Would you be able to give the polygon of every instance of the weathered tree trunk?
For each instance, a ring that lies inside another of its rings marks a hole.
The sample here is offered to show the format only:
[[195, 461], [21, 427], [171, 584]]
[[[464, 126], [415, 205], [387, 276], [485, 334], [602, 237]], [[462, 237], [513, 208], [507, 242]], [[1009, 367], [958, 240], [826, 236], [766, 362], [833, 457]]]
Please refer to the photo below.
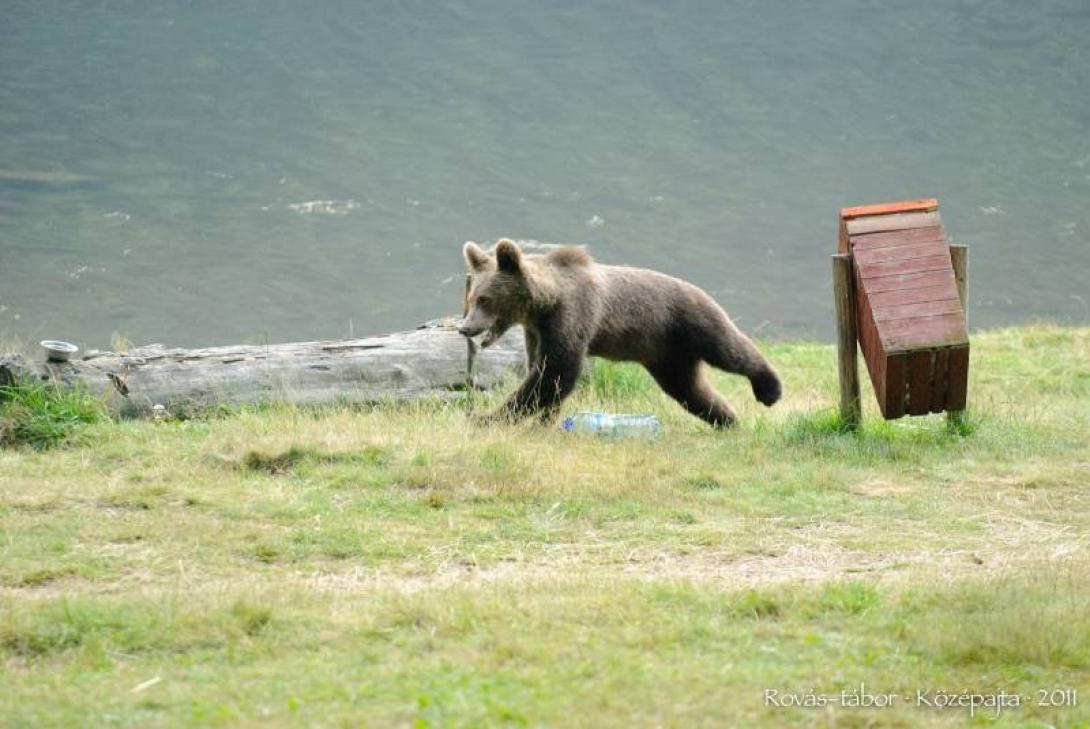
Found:
[[467, 340], [457, 333], [453, 320], [439, 320], [410, 331], [358, 339], [265, 345], [243, 345], [195, 349], [169, 349], [157, 344], [136, 348], [125, 353], [92, 352], [80, 359], [65, 363], [31, 361], [21, 356], [0, 357], [0, 384], [29, 380], [47, 381], [69, 386], [80, 386], [104, 399], [115, 412], [130, 418], [164, 413], [179, 416], [222, 404], [232, 405], [268, 402], [311, 404], [341, 402], [362, 403], [430, 397], [449, 397], [462, 390], [493, 388], [508, 372], [524, 367], [525, 354], [521, 327], [471, 358], [467, 356]]

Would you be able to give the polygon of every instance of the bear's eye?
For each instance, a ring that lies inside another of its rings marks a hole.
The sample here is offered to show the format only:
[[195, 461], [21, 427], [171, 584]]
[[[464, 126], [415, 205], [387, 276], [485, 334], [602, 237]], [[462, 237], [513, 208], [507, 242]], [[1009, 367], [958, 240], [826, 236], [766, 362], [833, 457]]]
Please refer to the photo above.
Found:
[[492, 300], [490, 296], [485, 295], [477, 296], [476, 302], [478, 306], [483, 306], [487, 307], [491, 305]]

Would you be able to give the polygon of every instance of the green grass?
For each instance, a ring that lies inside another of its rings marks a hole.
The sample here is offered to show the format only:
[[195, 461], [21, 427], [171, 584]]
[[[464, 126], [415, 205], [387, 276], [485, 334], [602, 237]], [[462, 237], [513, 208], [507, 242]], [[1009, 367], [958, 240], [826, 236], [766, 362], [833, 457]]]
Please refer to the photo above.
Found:
[[0, 387], [0, 446], [26, 445], [39, 449], [46, 449], [62, 443], [78, 435], [83, 426], [105, 420], [107, 416], [105, 406], [81, 390], [71, 390], [44, 383], [19, 383]]
[[[1090, 329], [1037, 326], [974, 335], [969, 412], [952, 426], [941, 416], [882, 422], [867, 391], [864, 427], [848, 433], [837, 417], [835, 356], [832, 347], [797, 342], [764, 345], [786, 379], [786, 400], [769, 410], [753, 402], [746, 381], [716, 373], [715, 381], [739, 411], [740, 428], [715, 433], [667, 400], [639, 368], [600, 362], [564, 411], [656, 412], [664, 426], [656, 441], [606, 441], [533, 425], [474, 428], [460, 403], [313, 409], [274, 406], [182, 422], [90, 422], [45, 451], [26, 445], [0, 449], [0, 708], [10, 725], [504, 725], [915, 726], [919, 725], [1086, 726], [1090, 719], [1090, 392], [1087, 373]], [[1000, 714], [915, 705], [916, 692], [1021, 692], [1027, 699]], [[766, 690], [801, 696], [859, 690], [898, 694], [890, 708], [766, 706]], [[1076, 706], [1039, 706], [1038, 690], [1078, 690]], [[500, 392], [473, 406], [496, 404]]]

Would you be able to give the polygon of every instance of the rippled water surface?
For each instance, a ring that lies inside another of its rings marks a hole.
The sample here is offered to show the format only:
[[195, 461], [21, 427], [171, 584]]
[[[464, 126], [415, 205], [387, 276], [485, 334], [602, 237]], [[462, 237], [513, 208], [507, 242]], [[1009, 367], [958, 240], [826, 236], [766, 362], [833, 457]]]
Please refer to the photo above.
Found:
[[841, 205], [936, 195], [950, 236], [971, 246], [972, 326], [990, 326], [1042, 317], [1082, 323], [1090, 319], [1090, 4], [1085, 1], [947, 0], [914, 4], [834, 0], [822, 3], [712, 2], [388, 2], [73, 3], [5, 2], [0, 28], [0, 336], [61, 337], [102, 348], [116, 330], [134, 341], [188, 345], [323, 338], [412, 327], [421, 320], [460, 310], [462, 241], [507, 237], [588, 244], [599, 260], [655, 267], [690, 279], [712, 292], [744, 328], [769, 336], [831, 336], [830, 254], [835, 247], [836, 211]]

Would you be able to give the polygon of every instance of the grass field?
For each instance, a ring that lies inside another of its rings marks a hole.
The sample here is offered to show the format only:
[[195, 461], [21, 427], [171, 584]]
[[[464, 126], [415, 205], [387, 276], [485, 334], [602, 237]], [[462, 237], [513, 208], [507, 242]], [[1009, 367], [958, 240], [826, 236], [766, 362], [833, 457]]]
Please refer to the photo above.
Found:
[[[969, 416], [955, 429], [941, 416], [881, 422], [866, 388], [867, 418], [860, 434], [840, 433], [836, 414], [835, 353], [831, 346], [795, 342], [765, 345], [786, 382], [786, 399], [769, 411], [754, 403], [744, 379], [715, 376], [740, 413], [741, 426], [715, 433], [662, 396], [640, 369], [602, 365], [566, 409], [656, 412], [665, 432], [657, 441], [605, 441], [538, 426], [477, 428], [466, 423], [466, 403], [309, 410], [277, 406], [183, 422], [76, 422], [66, 443], [41, 451], [25, 445], [0, 449], [0, 716], [10, 726], [64, 725], [671, 726], [1090, 726], [1090, 329], [1035, 326], [974, 335]], [[11, 435], [26, 411], [0, 410], [0, 427]]]

